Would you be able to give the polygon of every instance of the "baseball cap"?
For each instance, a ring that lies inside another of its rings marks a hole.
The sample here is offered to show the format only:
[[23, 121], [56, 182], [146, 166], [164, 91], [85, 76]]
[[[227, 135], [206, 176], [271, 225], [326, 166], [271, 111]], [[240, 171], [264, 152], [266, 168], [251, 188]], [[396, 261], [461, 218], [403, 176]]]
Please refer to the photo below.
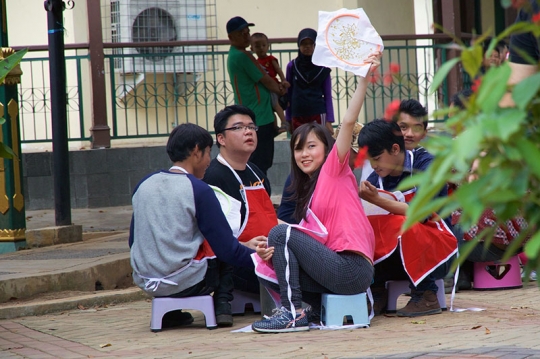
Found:
[[[358, 143], [357, 139], [360, 132], [363, 127], [363, 125], [357, 122], [354, 125], [352, 136], [351, 144], [351, 148], [356, 152], [358, 153], [359, 150]], [[334, 138], [337, 139], [338, 134], [341, 128], [341, 123], [337, 128], [334, 134]]]
[[226, 25], [227, 33], [229, 34], [232, 32], [241, 30], [249, 26], [253, 26], [256, 24], [252, 23], [248, 23], [244, 18], [238, 16], [232, 18], [228, 21]]

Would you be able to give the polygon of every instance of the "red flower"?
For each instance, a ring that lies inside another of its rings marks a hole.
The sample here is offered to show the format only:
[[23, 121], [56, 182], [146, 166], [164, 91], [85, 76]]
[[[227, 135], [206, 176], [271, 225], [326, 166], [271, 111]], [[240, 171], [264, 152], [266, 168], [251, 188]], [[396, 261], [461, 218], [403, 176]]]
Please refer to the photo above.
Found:
[[536, 24], [540, 24], [540, 12], [537, 13], [532, 16], [532, 22]]
[[363, 146], [358, 153], [354, 163], [354, 167], [355, 169], [363, 166], [364, 161], [366, 160], [367, 156], [368, 147], [367, 146]]
[[393, 82], [393, 78], [391, 73], [386, 73], [383, 78], [383, 82], [385, 86], [389, 86]]
[[370, 83], [375, 84], [379, 81], [380, 77], [378, 70], [375, 70], [368, 75], [369, 77], [368, 79]]
[[511, 0], [512, 3], [511, 6], [517, 9], [521, 7], [526, 4], [527, 0]]
[[400, 71], [400, 65], [396, 63], [390, 63], [389, 68], [391, 74], [398, 74]]
[[384, 118], [388, 121], [392, 121], [399, 111], [399, 109], [401, 102], [399, 99], [396, 99], [391, 102], [387, 107], [385, 111]]
[[471, 86], [471, 90], [475, 93], [477, 93], [481, 85], [482, 79], [480, 78], [478, 78], [474, 80]]

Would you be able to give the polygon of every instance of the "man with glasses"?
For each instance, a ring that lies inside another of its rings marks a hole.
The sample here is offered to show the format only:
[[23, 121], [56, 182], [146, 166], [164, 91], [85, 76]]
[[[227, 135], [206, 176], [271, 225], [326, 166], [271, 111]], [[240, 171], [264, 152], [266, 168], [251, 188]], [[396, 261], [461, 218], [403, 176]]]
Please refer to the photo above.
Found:
[[228, 54], [227, 65], [230, 80], [233, 87], [235, 104], [243, 105], [249, 108], [255, 113], [258, 129], [259, 142], [250, 160], [257, 165], [265, 175], [268, 169], [272, 166], [274, 153], [274, 135], [278, 133], [278, 127], [272, 106], [270, 92], [274, 92], [280, 96], [286, 93], [285, 89], [267, 74], [250, 52], [245, 49], [251, 45], [249, 26], [255, 26], [240, 17], [234, 17], [228, 21], [226, 27], [231, 46]]
[[[231, 105], [222, 110], [214, 117], [214, 127], [217, 144], [220, 152], [216, 158], [212, 160], [202, 180], [209, 184], [218, 187], [235, 201], [240, 202], [240, 218], [238, 240], [243, 243], [249, 242], [255, 233], [259, 236], [267, 236], [269, 232], [277, 223], [277, 217], [270, 197], [271, 191], [270, 184], [265, 174], [253, 163], [248, 160], [257, 147], [259, 127], [255, 124], [255, 113], [247, 107], [238, 105]], [[221, 275], [219, 288], [214, 292], [214, 302], [218, 325], [225, 326], [232, 325], [232, 316], [230, 302], [233, 298], [232, 289], [255, 293], [259, 293], [259, 282], [253, 270], [229, 265], [225, 263], [220, 263], [221, 269], [220, 273], [229, 273], [229, 275]], [[251, 243], [250, 247], [259, 243]]]

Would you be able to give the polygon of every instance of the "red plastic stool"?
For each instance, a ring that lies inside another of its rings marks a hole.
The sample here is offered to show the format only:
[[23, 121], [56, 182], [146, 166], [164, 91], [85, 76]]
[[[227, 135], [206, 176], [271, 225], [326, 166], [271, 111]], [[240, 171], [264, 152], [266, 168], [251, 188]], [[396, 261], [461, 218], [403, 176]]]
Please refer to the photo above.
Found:
[[522, 288], [522, 281], [518, 256], [514, 256], [504, 263], [499, 261], [491, 262], [474, 262], [474, 277], [473, 288], [476, 290], [489, 290]]

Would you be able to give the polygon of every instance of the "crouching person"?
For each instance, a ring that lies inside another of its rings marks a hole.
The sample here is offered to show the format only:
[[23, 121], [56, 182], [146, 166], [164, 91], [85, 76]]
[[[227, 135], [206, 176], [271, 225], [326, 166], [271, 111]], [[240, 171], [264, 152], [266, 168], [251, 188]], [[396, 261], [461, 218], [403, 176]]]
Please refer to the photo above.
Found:
[[[374, 282], [371, 287], [375, 301], [373, 311], [380, 313], [385, 309], [387, 296], [384, 285], [387, 280], [409, 280], [411, 290], [411, 299], [407, 305], [396, 312], [398, 316], [411, 317], [441, 313], [441, 308], [436, 295], [438, 288], [435, 281], [445, 276], [457, 251], [457, 240], [446, 222], [436, 217], [427, 219], [422, 223], [417, 223], [405, 232], [401, 232], [409, 202], [413, 197], [417, 189], [414, 187], [402, 192], [403, 202], [390, 199], [380, 195], [378, 190], [395, 191], [402, 180], [411, 176], [416, 172], [425, 170], [433, 160], [433, 156], [423, 149], [410, 151], [406, 150], [403, 136], [397, 124], [383, 120], [375, 120], [363, 126], [358, 138], [359, 147], [367, 146], [369, 158], [374, 172], [361, 184], [359, 193], [361, 198], [389, 212], [389, 214], [367, 216], [375, 232], [375, 271]], [[446, 186], [436, 195], [439, 197], [448, 195]]]
[[[203, 128], [193, 124], [182, 124], [174, 129], [170, 135], [167, 145], [167, 152], [174, 165], [167, 171], [163, 170], [149, 175], [136, 186], [132, 199], [133, 212], [129, 240], [134, 283], [150, 295], [156, 297], [187, 297], [211, 294], [219, 284], [220, 276], [216, 258], [225, 262], [244, 267], [253, 268], [253, 263], [249, 256], [254, 250], [241, 244], [234, 236], [213, 189], [201, 180], [210, 162], [210, 152], [213, 140], [210, 134]], [[168, 312], [163, 319], [163, 327], [193, 323], [192, 314], [179, 311]], [[261, 236], [260, 240], [267, 240]]]

